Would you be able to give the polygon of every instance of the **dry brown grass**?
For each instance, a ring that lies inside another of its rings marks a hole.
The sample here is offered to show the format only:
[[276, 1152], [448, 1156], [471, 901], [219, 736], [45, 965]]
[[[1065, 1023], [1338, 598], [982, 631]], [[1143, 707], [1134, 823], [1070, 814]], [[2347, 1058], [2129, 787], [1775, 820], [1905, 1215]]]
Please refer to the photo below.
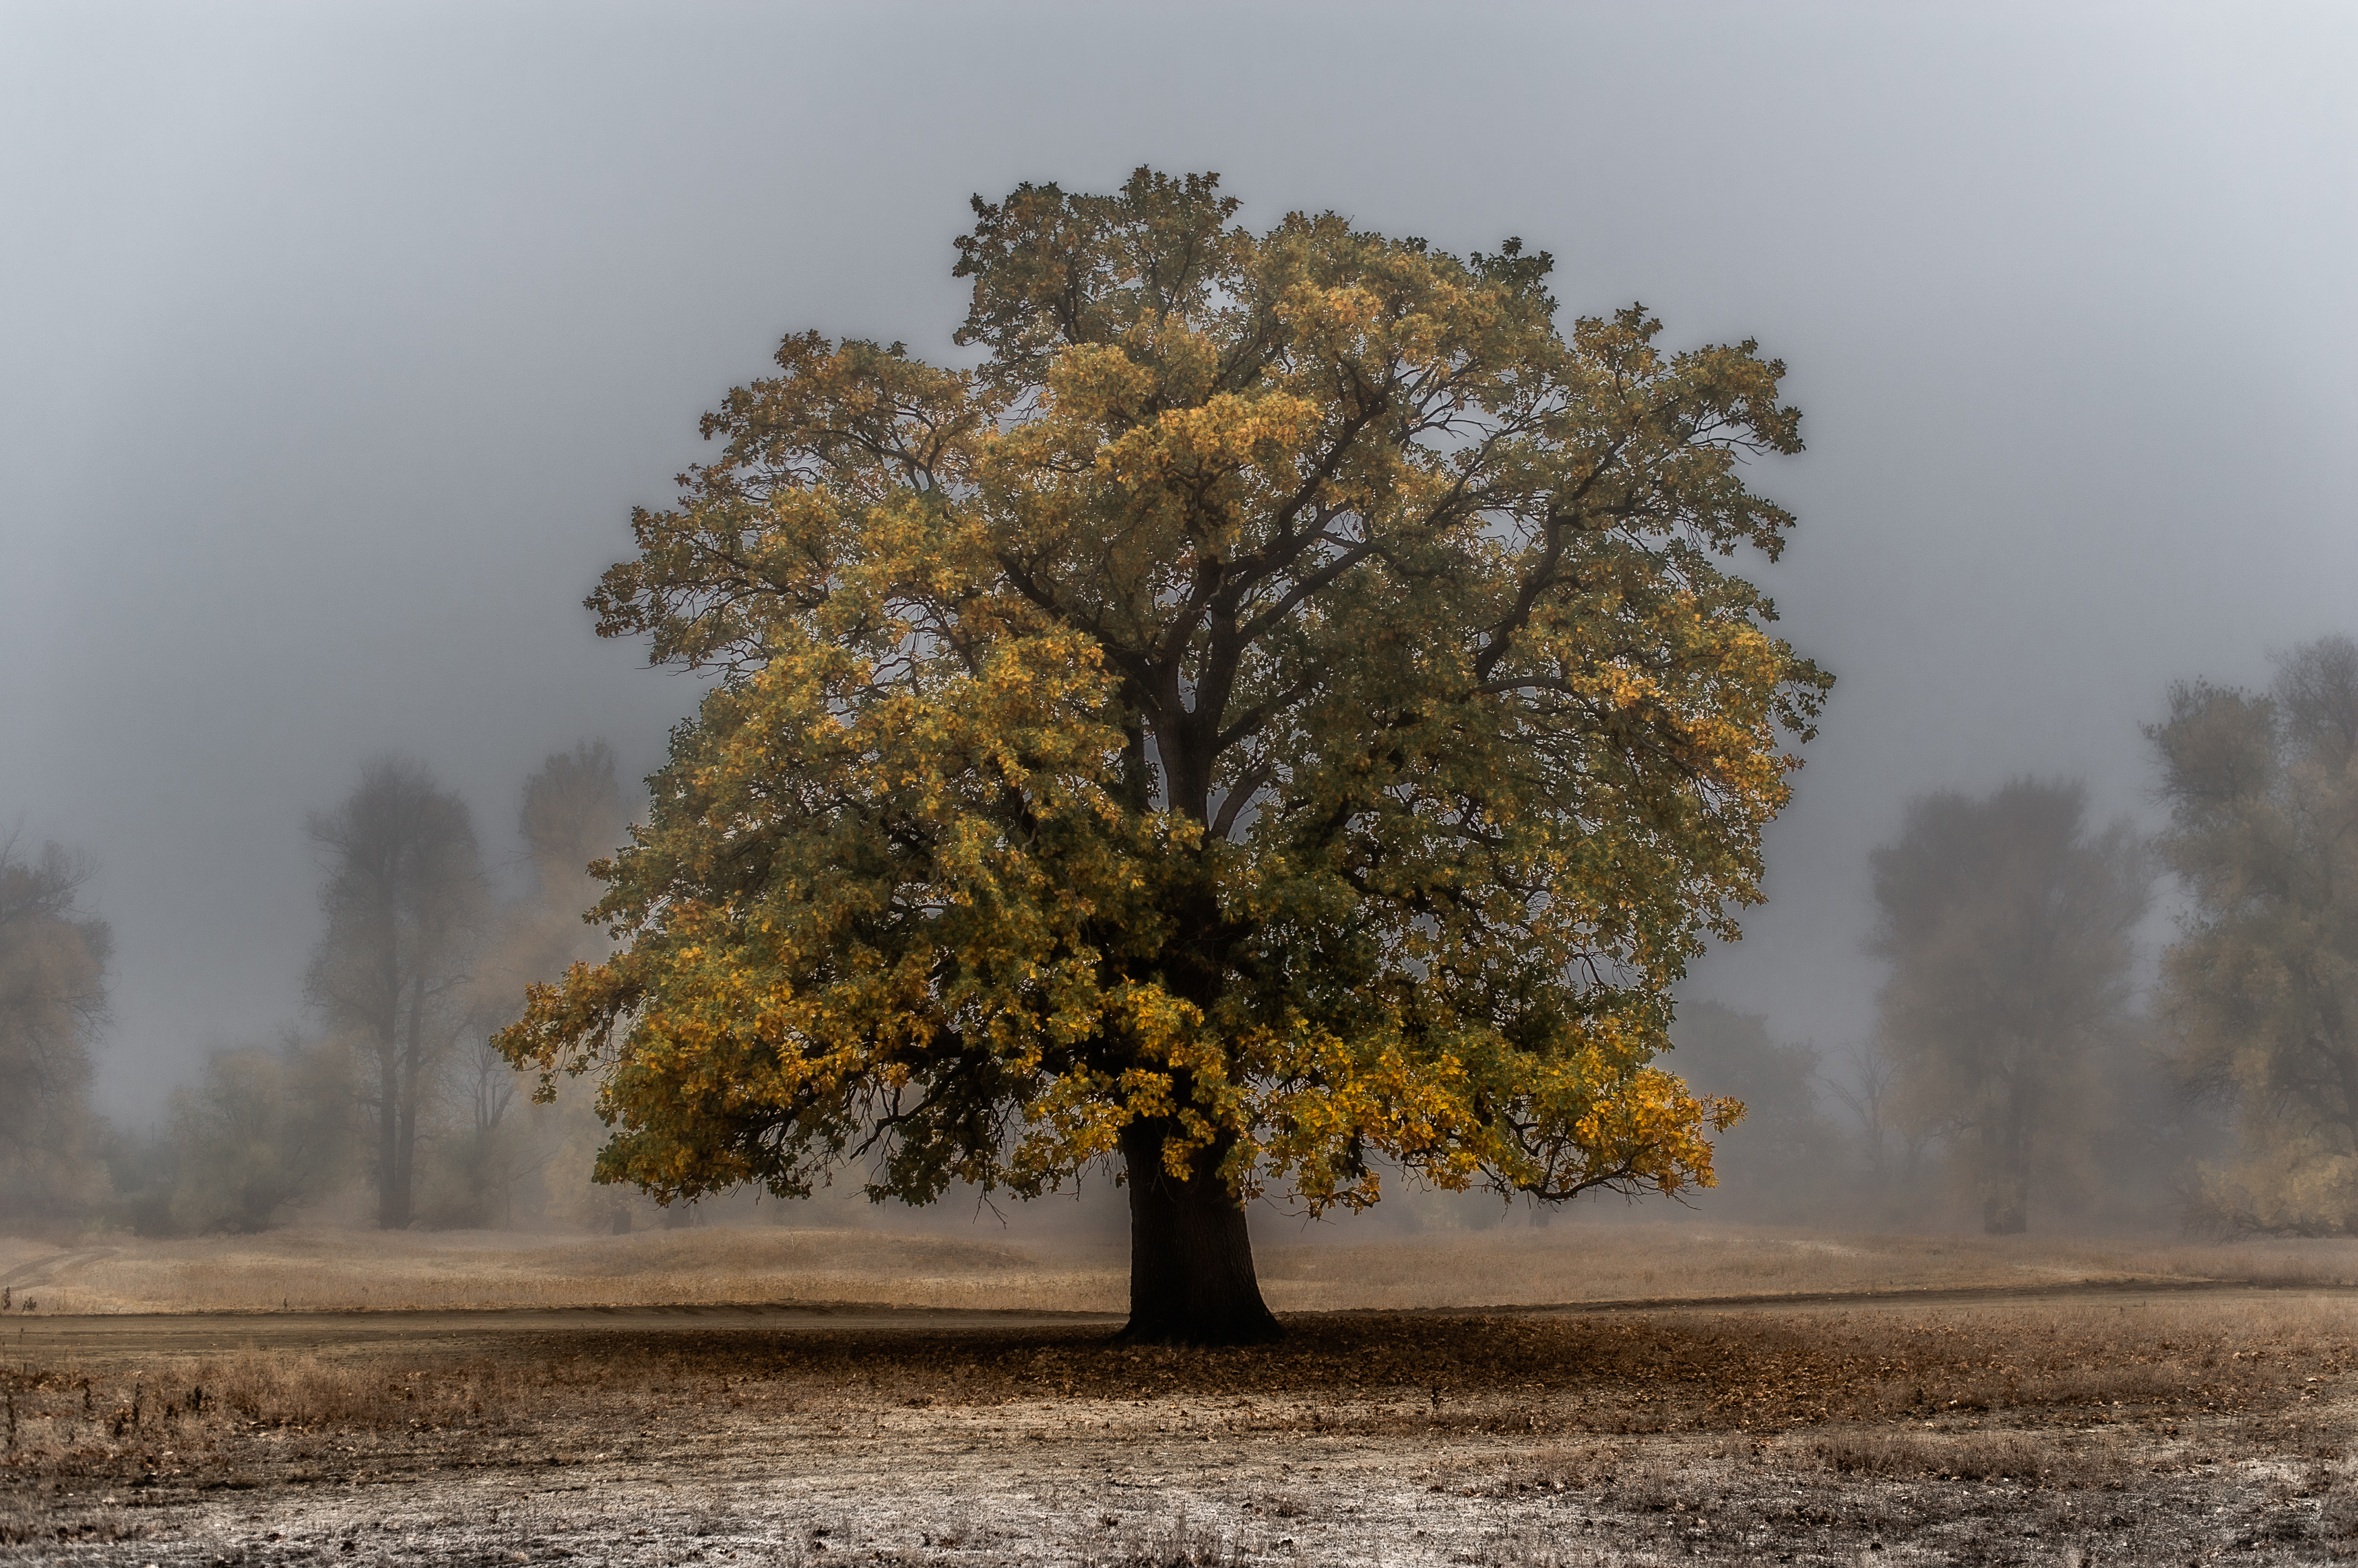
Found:
[[293, 1230], [186, 1241], [104, 1238], [18, 1264], [16, 1292], [52, 1313], [230, 1312], [474, 1309], [870, 1301], [913, 1306], [980, 1309], [1052, 1301], [1070, 1310], [1116, 1310], [1126, 1302], [1126, 1277], [1101, 1259], [1070, 1251], [1050, 1255], [962, 1238], [860, 1231], [712, 1228], [595, 1238], [553, 1238], [504, 1234]]
[[[0, 1278], [48, 1313], [437, 1309], [869, 1302], [919, 1307], [1120, 1312], [1127, 1305], [1126, 1256], [1120, 1243], [963, 1237], [914, 1231], [715, 1227], [606, 1238], [307, 1229], [180, 1242], [97, 1237], [69, 1247], [0, 1241]], [[1279, 1312], [1424, 1309], [2133, 1281], [2239, 1281], [2288, 1285], [2358, 1284], [2358, 1241], [2250, 1242], [2228, 1246], [2125, 1240], [1847, 1236], [1688, 1223], [1513, 1228], [1365, 1243], [1279, 1242], [1260, 1249], [1265, 1293]]]
[[224, 1357], [140, 1354], [127, 1362], [0, 1370], [23, 1418], [145, 1430], [187, 1418], [305, 1430], [445, 1427], [537, 1419], [535, 1412], [634, 1400], [685, 1413], [711, 1403], [852, 1398], [898, 1408], [974, 1408], [1065, 1401], [1189, 1400], [1235, 1411], [1230, 1425], [1347, 1420], [1367, 1429], [1782, 1433], [1844, 1422], [2067, 1422], [2093, 1428], [2177, 1413], [2289, 1415], [2334, 1397], [2358, 1363], [2358, 1330], [2339, 1309], [2309, 1301], [2255, 1302], [2234, 1306], [2193, 1301], [2131, 1309], [2074, 1304], [1898, 1314], [1879, 1310], [1544, 1317], [1352, 1316], [1296, 1319], [1282, 1345], [1200, 1352], [1118, 1345], [1105, 1329], [795, 1332], [589, 1330], [481, 1339], [462, 1347], [357, 1345], [330, 1351], [246, 1351]]
[[[2358, 1499], [2343, 1449], [2358, 1368], [2358, 1326], [2318, 1299], [2183, 1297], [2133, 1303], [1649, 1312], [1532, 1317], [1372, 1314], [1297, 1319], [1281, 1346], [1196, 1353], [1120, 1346], [1101, 1328], [767, 1333], [739, 1329], [540, 1333], [204, 1357], [127, 1349], [108, 1359], [0, 1372], [16, 1425], [0, 1473], [0, 1539], [25, 1551], [138, 1528], [159, 1509], [275, 1509], [269, 1528], [296, 1529], [289, 1509], [377, 1518], [409, 1487], [505, 1505], [637, 1478], [649, 1509], [724, 1443], [741, 1476], [820, 1469], [882, 1512], [964, 1451], [987, 1473], [1031, 1464], [1022, 1485], [1054, 1499], [1116, 1465], [1253, 1461], [1260, 1468], [1219, 1509], [1140, 1512], [1134, 1486], [1059, 1524], [1079, 1544], [1049, 1555], [1105, 1563], [1230, 1561], [1420, 1495], [1430, 1506], [1399, 1516], [1387, 1562], [1603, 1562], [1559, 1552], [1565, 1520], [1591, 1519], [1656, 1553], [1698, 1547], [1747, 1562], [1768, 1541], [1829, 1531], [1846, 1563], [1904, 1519], [1946, 1519], [1961, 1561], [2019, 1562], [2025, 1523], [2059, 1541], [2136, 1517], [2156, 1542], [2189, 1529], [2255, 1532], [2298, 1526], [2321, 1543], [2358, 1539]], [[1041, 1538], [962, 1502], [933, 1509], [903, 1531], [916, 1562], [1032, 1563]], [[665, 1526], [586, 1502], [572, 1547], [611, 1560], [640, 1534], [657, 1561]], [[813, 1502], [806, 1523], [832, 1527], [834, 1503]], [[334, 1558], [351, 1550], [324, 1536], [306, 1546]], [[1389, 1468], [1362, 1475], [1357, 1456], [1381, 1453]], [[499, 1548], [539, 1548], [538, 1525]], [[454, 1504], [434, 1501], [421, 1518], [458, 1519]]]
[[2019, 1433], [1968, 1433], [1945, 1435], [1888, 1431], [1860, 1431], [1816, 1439], [1803, 1449], [1806, 1458], [1836, 1474], [1909, 1479], [2020, 1481], [2065, 1486], [2118, 1485], [2129, 1468], [2119, 1444], [2104, 1442], [2068, 1444]]
[[1264, 1248], [1263, 1278], [1279, 1310], [1408, 1309], [2054, 1285], [2089, 1282], [2231, 1281], [2266, 1284], [2358, 1285], [2358, 1240], [2286, 1241], [2206, 1247], [2180, 1240], [1852, 1235], [1687, 1223], [1558, 1226], [1541, 1232], [1509, 1230], [1396, 1240], [1375, 1244]]

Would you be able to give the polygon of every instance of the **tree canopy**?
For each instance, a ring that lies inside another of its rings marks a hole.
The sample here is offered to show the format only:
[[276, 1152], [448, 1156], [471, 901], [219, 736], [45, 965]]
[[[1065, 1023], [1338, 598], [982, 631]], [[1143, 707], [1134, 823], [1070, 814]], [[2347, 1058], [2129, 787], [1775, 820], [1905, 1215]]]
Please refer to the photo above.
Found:
[[789, 336], [772, 376], [733, 391], [701, 427], [719, 454], [684, 475], [675, 505], [633, 514], [638, 555], [609, 570], [590, 602], [604, 635], [646, 637], [653, 659], [719, 676], [654, 780], [650, 819], [600, 871], [620, 952], [538, 989], [502, 1047], [543, 1072], [601, 1067], [615, 1131], [600, 1172], [679, 1196], [750, 1182], [797, 1195], [846, 1157], [870, 1161], [871, 1193], [924, 1202], [959, 1181], [1033, 1195], [1104, 1159], [1124, 1164], [1135, 1218], [1132, 1332], [1152, 1337], [1248, 1338], [1272, 1329], [1252, 1282], [1238, 1200], [1278, 1185], [1314, 1208], [1374, 1202], [1387, 1164], [1451, 1188], [1479, 1182], [1557, 1200], [1596, 1186], [1671, 1191], [1712, 1179], [1708, 1131], [1737, 1114], [1653, 1066], [1684, 964], [1759, 893], [1761, 828], [1777, 812], [1831, 679], [1770, 632], [1771, 602], [1721, 561], [1745, 546], [1775, 558], [1794, 519], [1745, 485], [1745, 459], [1801, 448], [1777, 363], [1748, 343], [1669, 352], [1642, 307], [1558, 330], [1545, 254], [1453, 254], [1302, 212], [1250, 233], [1211, 177], [1139, 173], [1115, 196], [1028, 185], [976, 211], [955, 271], [972, 284], [965, 367], [929, 365], [902, 345]]

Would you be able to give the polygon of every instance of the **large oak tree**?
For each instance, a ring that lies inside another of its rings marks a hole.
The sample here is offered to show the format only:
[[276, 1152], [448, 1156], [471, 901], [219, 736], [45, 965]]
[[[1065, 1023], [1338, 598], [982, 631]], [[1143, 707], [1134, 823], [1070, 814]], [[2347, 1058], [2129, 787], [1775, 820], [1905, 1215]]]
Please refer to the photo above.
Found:
[[650, 821], [603, 872], [619, 954], [540, 989], [502, 1044], [521, 1065], [607, 1072], [603, 1103], [618, 1125], [600, 1172], [676, 1197], [749, 1182], [801, 1194], [841, 1158], [867, 1159], [872, 1195], [925, 1202], [959, 1181], [1034, 1194], [1104, 1160], [1125, 1173], [1133, 1214], [1132, 1336], [1233, 1342], [1277, 1333], [1255, 1282], [1242, 1200], [1282, 1184], [1312, 1207], [1373, 1203], [1386, 1165], [1453, 1188], [1478, 1182], [1558, 1200], [1594, 1187], [1670, 1190], [1712, 1180], [1707, 1131], [1736, 1114], [1653, 1066], [1683, 965], [1759, 889], [1759, 844], [1829, 681], [1768, 631], [1770, 602], [1720, 559], [1748, 545], [1773, 558], [1793, 520], [1743, 482], [1748, 455], [1799, 451], [1798, 417], [1752, 343], [1668, 353], [1641, 308], [1558, 330], [1545, 254], [1453, 255], [1305, 214], [1249, 233], [1213, 178], [1139, 172], [1117, 196], [1029, 186], [977, 211], [956, 271], [972, 283], [968, 369], [932, 366], [896, 345], [788, 337], [774, 376], [734, 391], [702, 427], [720, 455], [685, 475], [676, 506], [633, 515], [639, 555], [610, 570], [591, 601], [605, 634], [648, 637], [653, 659], [719, 675], [654, 784]]

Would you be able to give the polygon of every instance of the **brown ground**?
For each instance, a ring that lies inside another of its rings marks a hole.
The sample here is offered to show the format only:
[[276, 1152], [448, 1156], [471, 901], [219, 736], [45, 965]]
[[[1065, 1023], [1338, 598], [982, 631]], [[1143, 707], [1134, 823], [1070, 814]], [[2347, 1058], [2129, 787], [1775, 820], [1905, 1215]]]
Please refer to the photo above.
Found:
[[[947, 1228], [713, 1227], [600, 1237], [481, 1232], [395, 1233], [314, 1228], [175, 1242], [114, 1236], [48, 1243], [0, 1238], [0, 1289], [48, 1314], [726, 1304], [877, 1301], [941, 1308], [1120, 1312], [1127, 1303], [1127, 1239], [1059, 1236], [1020, 1208], [1009, 1229], [989, 1223]], [[1279, 1313], [1433, 1308], [1982, 1286], [2009, 1288], [2089, 1281], [2358, 1285], [2358, 1240], [2272, 1241], [2212, 1247], [2176, 1240], [1848, 1235], [1707, 1223], [1601, 1223], [1594, 1221], [1361, 1240], [1364, 1229], [1277, 1227], [1255, 1249], [1265, 1292]]]
[[2322, 1562], [2358, 1550], [2358, 1470], [2344, 1454], [2358, 1411], [2358, 1294], [2247, 1289], [2048, 1292], [2032, 1300], [1950, 1296], [1509, 1314], [1335, 1314], [1297, 1317], [1281, 1347], [1200, 1354], [1118, 1348], [1100, 1322], [731, 1312], [179, 1319], [171, 1325], [19, 1317], [7, 1339], [10, 1443], [0, 1481], [0, 1562], [167, 1563], [611, 1562], [992, 1564], [1819, 1563]]

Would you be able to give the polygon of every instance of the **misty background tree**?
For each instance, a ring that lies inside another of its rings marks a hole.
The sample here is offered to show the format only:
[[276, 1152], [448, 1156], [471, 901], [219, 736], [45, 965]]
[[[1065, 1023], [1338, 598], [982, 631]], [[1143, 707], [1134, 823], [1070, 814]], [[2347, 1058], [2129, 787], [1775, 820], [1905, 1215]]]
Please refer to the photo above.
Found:
[[373, 1126], [379, 1226], [404, 1228], [412, 1221], [420, 1119], [430, 1112], [439, 1076], [472, 1021], [464, 988], [474, 966], [490, 902], [471, 815], [463, 800], [441, 788], [423, 764], [395, 756], [365, 762], [359, 784], [334, 811], [312, 815], [308, 832], [326, 861], [321, 901], [326, 925], [306, 977], [312, 1001], [358, 1057], [360, 1088]]
[[1669, 1031], [1676, 1047], [1670, 1062], [1693, 1089], [1741, 1102], [1746, 1110], [1741, 1123], [1727, 1130], [1715, 1143], [1713, 1162], [1721, 1191], [1712, 1203], [1714, 1212], [1762, 1219], [1818, 1220], [1841, 1205], [1840, 1184], [1845, 1173], [1844, 1135], [1819, 1102], [1820, 1061], [1815, 1048], [1775, 1039], [1766, 1017], [1711, 1000], [1683, 1000]]
[[[454, 1222], [504, 1226], [515, 1221], [519, 1195], [533, 1179], [557, 1166], [568, 1191], [586, 1183], [602, 1131], [586, 1094], [567, 1095], [559, 1104], [535, 1106], [518, 1091], [530, 1086], [492, 1043], [493, 1033], [516, 1019], [526, 986], [564, 973], [569, 964], [603, 957], [613, 943], [582, 915], [602, 890], [589, 869], [624, 838], [630, 816], [611, 746], [600, 738], [547, 756], [522, 788], [517, 820], [529, 881], [522, 895], [497, 910], [470, 984], [471, 1022], [447, 1072], [450, 1116], [439, 1162], [437, 1214]], [[609, 1188], [575, 1204], [590, 1211], [575, 1217], [600, 1229], [629, 1229], [635, 1201]]]
[[1278, 1332], [1258, 1292], [1242, 1200], [1283, 1183], [1314, 1209], [1376, 1201], [1378, 1155], [1450, 1188], [1480, 1182], [1554, 1200], [1600, 1186], [1663, 1191], [1712, 1179], [1707, 1132], [1736, 1116], [1653, 1065], [1685, 961], [1758, 890], [1760, 828], [1787, 799], [1785, 734], [1807, 735], [1828, 679], [1765, 629], [1771, 605], [1714, 558], [1749, 544], [1773, 558], [1792, 519], [1744, 487], [1741, 459], [1799, 450], [1798, 415], [1775, 400], [1781, 367], [1746, 344], [1668, 354], [1640, 308], [1557, 332], [1545, 254], [1453, 255], [1301, 213], [1253, 235], [1210, 178], [1140, 173], [1109, 198], [1031, 186], [986, 204], [959, 246], [975, 369], [936, 369], [895, 346], [788, 337], [776, 377], [734, 391], [703, 426], [723, 454], [687, 474], [676, 510], [634, 514], [639, 556], [611, 569], [592, 600], [604, 634], [648, 636], [652, 659], [720, 674], [654, 782], [651, 822], [611, 866], [600, 914], [627, 933], [624, 951], [541, 989], [503, 1048], [546, 1071], [602, 1066], [617, 1130], [599, 1171], [678, 1196], [752, 1182], [802, 1194], [843, 1156], [872, 1159], [871, 1193], [924, 1203], [957, 1180], [1035, 1195], [1094, 1162], [1118, 1160], [1130, 1195], [1132, 1338], [1242, 1342]]
[[2358, 1234], [2358, 643], [2334, 635], [2301, 645], [2281, 659], [2274, 686], [2263, 694], [2195, 681], [2170, 688], [2166, 719], [2147, 731], [2162, 765], [2171, 825], [2158, 843], [2191, 904], [2181, 936], [2164, 956], [2161, 993], [2180, 1069], [2194, 1087], [2234, 1108], [2241, 1147], [2237, 1156], [2208, 1171], [2200, 1200], [2202, 1218], [2232, 1229], [2300, 1235]]
[[104, 1193], [98, 1124], [89, 1105], [92, 1036], [106, 1013], [106, 968], [113, 946], [110, 927], [81, 906], [81, 892], [93, 871], [91, 860], [52, 842], [28, 852], [13, 833], [0, 842], [0, 1213], [51, 1219], [76, 1218]]
[[174, 1090], [171, 1105], [171, 1188], [164, 1227], [189, 1234], [262, 1231], [282, 1222], [288, 1207], [322, 1199], [353, 1173], [357, 1104], [351, 1054], [341, 1039], [310, 1040], [292, 1035], [275, 1044], [237, 1047], [211, 1053], [198, 1082]]
[[2131, 992], [2134, 929], [2148, 909], [2151, 879], [2141, 845], [2125, 823], [2092, 833], [2086, 822], [2086, 791], [2079, 782], [2021, 779], [1979, 799], [1947, 791], [1912, 800], [1898, 837], [1871, 856], [1877, 925], [1868, 950], [1891, 967], [1879, 998], [1878, 1046], [1890, 1058], [1898, 1118], [1918, 1133], [1944, 1139], [1952, 1170], [1973, 1188], [1988, 1235], [2019, 1234], [2028, 1227], [2035, 1182], [2095, 1145], [2090, 1131], [2104, 1086], [2100, 1060], [2122, 1048]]
[[[343, 907], [314, 954], [313, 980], [349, 988], [340, 1000], [314, 989], [327, 1032], [285, 1031], [276, 1044], [242, 1044], [208, 1050], [196, 1082], [175, 1088], [164, 1125], [103, 1130], [110, 1221], [147, 1236], [261, 1231], [298, 1220], [332, 1223], [349, 1211], [356, 1182], [373, 1185], [375, 1218], [387, 1218], [384, 1173], [402, 1167], [384, 1157], [383, 1105], [396, 1106], [393, 1134], [409, 1147], [407, 1223], [431, 1228], [510, 1227], [521, 1223], [625, 1230], [648, 1201], [589, 1181], [601, 1129], [586, 1092], [548, 1107], [527, 1103], [530, 1085], [489, 1043], [491, 1033], [514, 1018], [525, 985], [611, 947], [579, 914], [598, 888], [586, 867], [623, 834], [628, 815], [609, 746], [598, 740], [550, 756], [524, 784], [518, 819], [526, 881], [516, 897], [496, 902], [471, 857], [463, 810], [417, 763], [372, 764], [339, 815], [310, 821], [333, 842], [327, 892]], [[395, 1009], [395, 1085], [387, 1094], [384, 1053], [362, 1044], [372, 1029], [383, 1039], [383, 998], [391, 991], [413, 1001], [423, 980], [425, 1006]], [[377, 947], [389, 896], [395, 951]], [[412, 975], [396, 986], [384, 980], [387, 966]]]
[[[626, 838], [630, 816], [611, 746], [603, 740], [591, 740], [547, 756], [523, 786], [516, 820], [531, 882], [525, 895], [503, 912], [497, 942], [487, 964], [495, 979], [485, 987], [490, 1001], [514, 1018], [525, 984], [534, 979], [562, 974], [571, 963], [602, 957], [611, 949], [611, 939], [583, 914], [604, 892], [593, 868]], [[489, 1058], [512, 1078], [515, 1069], [493, 1050]]]

